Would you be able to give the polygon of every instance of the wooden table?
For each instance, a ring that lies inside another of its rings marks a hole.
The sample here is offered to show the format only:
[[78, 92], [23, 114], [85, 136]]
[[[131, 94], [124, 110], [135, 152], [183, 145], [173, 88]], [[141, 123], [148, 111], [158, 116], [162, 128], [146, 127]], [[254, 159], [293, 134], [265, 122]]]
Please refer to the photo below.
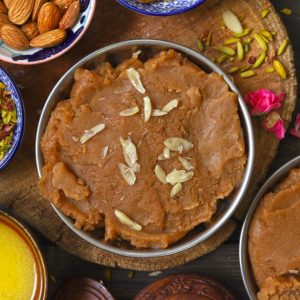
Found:
[[[192, 273], [210, 276], [218, 280], [234, 293], [237, 299], [247, 299], [246, 291], [243, 286], [239, 268], [238, 251], [238, 244], [240, 227], [230, 239], [230, 240], [213, 252], [196, 260], [182, 266], [166, 271], [155, 277], [150, 277], [148, 272], [135, 272], [132, 279], [128, 277], [129, 271], [120, 269], [112, 269], [112, 279], [106, 283], [104, 274], [108, 272], [107, 268], [91, 263], [82, 260], [60, 249], [46, 239], [37, 232], [34, 231], [41, 245], [44, 252], [48, 268], [50, 278], [49, 283], [49, 300], [52, 297], [58, 287], [67, 279], [78, 276], [88, 276], [99, 280], [103, 280], [108, 288], [117, 299], [132, 299], [135, 294], [143, 287], [156, 279], [169, 274], [180, 273]], [[300, 4], [296, 1], [287, 1], [277, 0], [272, 2], [278, 10], [284, 7], [288, 7], [293, 9], [293, 13], [290, 17], [281, 15], [286, 26], [295, 51], [297, 71], [300, 71], [300, 38], [298, 34], [298, 29], [300, 25]], [[289, 136], [282, 142], [269, 172], [270, 174], [283, 164], [300, 153], [300, 140]], [[296, 112], [300, 110], [300, 102], [298, 102]]]

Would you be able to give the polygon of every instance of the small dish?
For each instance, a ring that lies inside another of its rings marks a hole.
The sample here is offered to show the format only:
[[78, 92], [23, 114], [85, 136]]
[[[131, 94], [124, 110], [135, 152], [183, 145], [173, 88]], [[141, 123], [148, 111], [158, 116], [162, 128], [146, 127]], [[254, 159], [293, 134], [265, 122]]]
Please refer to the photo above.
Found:
[[194, 8], [202, 3], [206, 0], [174, 0], [170, 1], [160, 0], [149, 3], [142, 3], [136, 0], [117, 0], [120, 4], [129, 9], [139, 13], [147, 15], [160, 16], [169, 16], [183, 13]]
[[285, 178], [286, 178], [290, 170], [296, 167], [300, 167], [300, 155], [285, 164], [274, 173], [265, 183], [260, 189], [253, 201], [249, 209], [244, 222], [241, 232], [239, 250], [239, 257], [241, 272], [245, 288], [246, 288], [248, 295], [251, 300], [257, 300], [256, 294], [257, 296], [258, 289], [255, 278], [252, 273], [251, 265], [249, 256], [248, 251], [248, 234], [252, 218], [261, 199], [269, 192], [279, 183]]
[[26, 50], [20, 51], [12, 49], [7, 46], [0, 40], [0, 59], [9, 63], [24, 65], [30, 65], [44, 63], [52, 60], [62, 55], [72, 48], [81, 38], [87, 30], [90, 24], [94, 14], [96, 5], [96, 0], [80, 0], [81, 7], [81, 11], [78, 20], [71, 30], [68, 30], [66, 40], [57, 46], [43, 49], [39, 48], [30, 48]]
[[12, 146], [2, 159], [0, 161], [0, 171], [4, 169], [8, 164], [11, 160], [19, 147], [21, 143], [24, 131], [25, 123], [25, 114], [24, 107], [21, 95], [17, 86], [14, 82], [12, 78], [0, 67], [0, 82], [3, 82], [6, 87], [7, 91], [11, 92], [11, 99], [15, 102], [17, 115], [17, 120], [15, 130], [14, 128], [13, 142]]
[[[22, 293], [22, 296], [26, 295], [30, 295], [30, 299], [39, 300], [46, 300], [48, 289], [48, 277], [45, 262], [42, 254], [35, 240], [27, 229], [17, 220], [6, 213], [0, 210], [0, 226], [2, 234], [0, 238], [2, 246], [0, 251], [4, 251], [3, 254], [5, 261], [1, 262], [2, 276], [6, 274], [7, 270], [5, 268], [15, 265], [14, 269], [9, 271], [9, 276], [2, 278], [4, 282], [8, 281], [7, 288], [11, 287], [11, 291], [5, 290], [0, 290], [0, 295], [6, 299], [6, 293], [13, 293], [12, 298], [17, 297], [18, 293]], [[12, 255], [14, 256], [8, 254], [15, 250], [17, 251]]]

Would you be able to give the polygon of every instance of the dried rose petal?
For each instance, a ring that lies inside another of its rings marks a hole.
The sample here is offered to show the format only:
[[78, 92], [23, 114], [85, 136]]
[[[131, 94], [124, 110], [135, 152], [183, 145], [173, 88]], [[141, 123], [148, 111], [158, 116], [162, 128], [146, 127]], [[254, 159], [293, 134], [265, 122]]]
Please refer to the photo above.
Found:
[[279, 139], [283, 139], [285, 136], [285, 129], [283, 121], [280, 116], [278, 112], [272, 112], [268, 114], [263, 121], [263, 125], [264, 129], [275, 134], [275, 136]]
[[295, 126], [295, 127], [290, 130], [290, 134], [296, 137], [300, 138], [300, 113], [298, 113], [296, 117]]

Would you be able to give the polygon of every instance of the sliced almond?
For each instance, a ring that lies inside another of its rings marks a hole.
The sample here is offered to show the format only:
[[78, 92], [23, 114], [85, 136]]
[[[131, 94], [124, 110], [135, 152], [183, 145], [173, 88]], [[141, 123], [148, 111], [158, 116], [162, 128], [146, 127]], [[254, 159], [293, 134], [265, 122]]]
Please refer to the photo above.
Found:
[[155, 167], [155, 171], [154, 169], [156, 177], [158, 178], [161, 183], [165, 184], [167, 183], [166, 180], [166, 174], [164, 170], [163, 170], [161, 166], [157, 165]]
[[194, 166], [186, 159], [181, 157], [178, 157], [178, 159], [184, 168], [188, 171], [192, 170], [193, 168], [194, 170]]
[[151, 116], [152, 108], [152, 107], [150, 98], [147, 96], [143, 98], [144, 102], [144, 122], [150, 121], [149, 120]]
[[105, 124], [101, 123], [88, 130], [85, 130], [83, 135], [80, 138], [80, 143], [83, 144], [85, 143], [94, 136], [100, 132], [105, 128]]
[[157, 117], [167, 115], [168, 113], [164, 111], [162, 111], [158, 109], [154, 109], [152, 113], [152, 116]]
[[170, 149], [166, 147], [165, 147], [163, 151], [163, 154], [165, 158], [170, 158]]
[[228, 10], [224, 12], [223, 13], [223, 20], [226, 27], [230, 30], [235, 33], [241, 33], [243, 32], [243, 28], [239, 20], [239, 19], [232, 11]]
[[127, 140], [125, 140], [121, 137], [120, 136], [120, 141], [123, 148], [123, 152], [124, 158], [129, 167], [133, 169], [133, 171], [138, 172], [140, 167], [139, 166], [138, 162], [137, 164], [138, 158], [138, 156], [136, 147], [129, 137]]
[[132, 229], [137, 231], [141, 231], [142, 230], [142, 226], [137, 223], [133, 221], [124, 213], [119, 210], [115, 209], [117, 210], [114, 211], [116, 216], [121, 223], [128, 226]]
[[140, 78], [140, 74], [134, 68], [131, 68], [127, 69], [127, 74], [128, 78], [132, 84], [136, 89], [136, 90], [142, 94], [145, 94], [145, 89], [142, 83]]
[[183, 151], [187, 151], [193, 148], [194, 145], [190, 142], [185, 139], [181, 138], [173, 137], [164, 141], [165, 146], [169, 148], [170, 150], [175, 151], [182, 153]]
[[136, 176], [133, 170], [124, 164], [123, 163], [119, 163], [118, 166], [120, 170], [122, 176], [127, 183], [127, 184], [131, 186], [134, 185], [134, 184], [136, 180]]
[[104, 146], [106, 147], [103, 147], [101, 155], [102, 159], [103, 159], [107, 156], [109, 148], [109, 146]]
[[177, 170], [175, 169], [169, 173], [166, 177], [166, 181], [171, 184], [174, 185], [177, 183], [181, 183], [185, 182], [189, 180], [193, 177], [194, 173], [195, 172], [188, 172], [185, 170]]
[[179, 100], [176, 99], [172, 100], [165, 105], [162, 110], [162, 111], [167, 113], [169, 112], [178, 106], [178, 101]]
[[137, 107], [131, 107], [133, 108], [129, 108], [124, 110], [119, 113], [120, 116], [131, 116], [139, 112], [139, 108]]
[[176, 183], [173, 187], [171, 191], [170, 196], [172, 198], [181, 191], [182, 187], [182, 184], [180, 183]]

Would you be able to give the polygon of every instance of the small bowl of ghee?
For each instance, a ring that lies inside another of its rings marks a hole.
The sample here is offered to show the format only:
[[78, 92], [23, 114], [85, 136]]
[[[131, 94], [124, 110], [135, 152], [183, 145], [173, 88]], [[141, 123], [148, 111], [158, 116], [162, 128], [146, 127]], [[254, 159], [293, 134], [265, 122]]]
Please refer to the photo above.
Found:
[[45, 262], [36, 242], [30, 233], [22, 224], [12, 217], [0, 210], [0, 299], [37, 300], [46, 300], [48, 288], [48, 280]]

